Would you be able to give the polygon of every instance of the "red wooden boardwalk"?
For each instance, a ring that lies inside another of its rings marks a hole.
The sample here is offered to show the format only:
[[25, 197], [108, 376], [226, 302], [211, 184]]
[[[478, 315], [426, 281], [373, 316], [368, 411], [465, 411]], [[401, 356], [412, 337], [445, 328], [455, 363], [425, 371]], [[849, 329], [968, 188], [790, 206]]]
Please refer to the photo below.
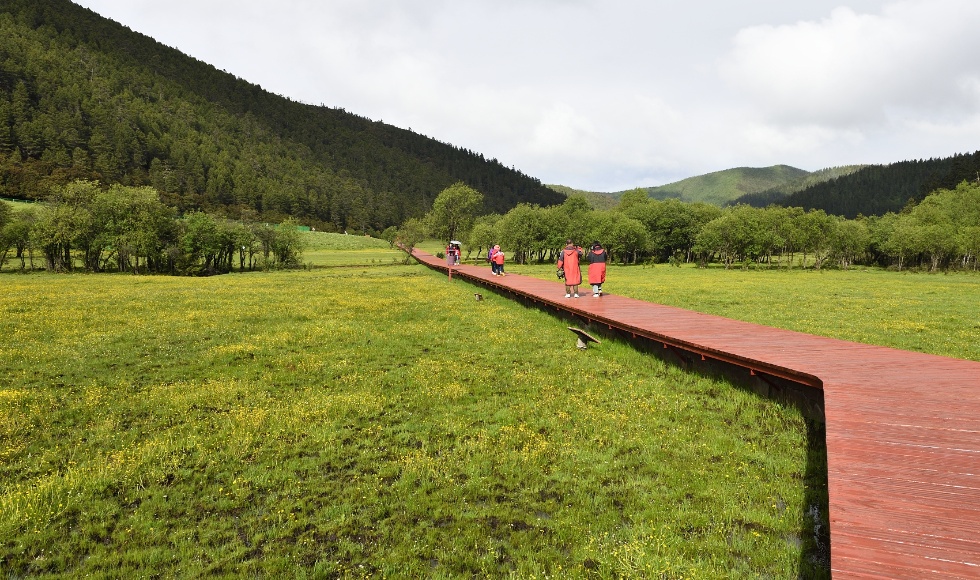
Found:
[[[515, 275], [492, 276], [488, 267], [454, 266], [452, 275], [477, 281], [668, 346], [823, 389], [827, 447], [832, 571], [835, 578], [980, 578], [980, 363], [816, 336], [723, 318], [613, 295], [565, 299], [562, 283]], [[428, 266], [447, 271], [445, 262], [416, 249], [414, 256]]]

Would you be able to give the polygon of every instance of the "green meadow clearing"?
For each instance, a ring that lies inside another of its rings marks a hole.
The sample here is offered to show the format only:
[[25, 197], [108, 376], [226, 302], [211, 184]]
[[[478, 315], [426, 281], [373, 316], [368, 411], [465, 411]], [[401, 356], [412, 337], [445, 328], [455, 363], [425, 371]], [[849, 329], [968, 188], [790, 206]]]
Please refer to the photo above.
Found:
[[320, 232], [303, 233], [302, 239], [304, 247], [302, 262], [308, 267], [368, 266], [401, 265], [405, 260], [405, 252], [392, 248], [388, 242], [372, 237]]
[[[725, 383], [683, 372], [614, 339], [585, 352], [577, 351], [563, 321], [485, 291], [482, 303], [472, 299], [477, 287], [402, 261], [384, 242], [343, 240], [307, 247], [305, 271], [239, 273], [208, 278], [0, 273], [0, 570], [8, 577], [142, 576], [449, 577], [457, 576], [706, 578], [827, 576], [825, 538], [814, 532], [814, 513], [826, 532], [825, 460], [822, 437], [799, 413]], [[813, 332], [976, 359], [978, 328], [970, 306], [980, 299], [976, 275], [908, 275], [890, 272], [784, 272], [611, 267], [607, 291]], [[508, 271], [551, 277], [551, 267], [507, 265]]]
[[189, 278], [112, 275], [0, 275], [0, 378], [0, 569], [9, 577], [139, 576], [392, 577], [516, 576], [791, 577], [821, 569], [809, 509], [824, 502], [821, 450], [798, 413], [722, 383], [685, 373], [614, 340], [585, 352], [576, 351], [562, 321], [494, 295], [476, 303], [472, 288], [416, 265], [385, 265]]

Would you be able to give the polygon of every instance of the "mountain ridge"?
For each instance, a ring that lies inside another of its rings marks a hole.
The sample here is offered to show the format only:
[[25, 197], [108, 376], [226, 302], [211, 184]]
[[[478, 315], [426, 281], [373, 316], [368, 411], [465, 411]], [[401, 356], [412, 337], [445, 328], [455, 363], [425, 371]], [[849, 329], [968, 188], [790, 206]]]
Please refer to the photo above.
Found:
[[973, 153], [956, 154], [948, 157], [900, 161], [882, 165], [867, 165], [854, 172], [814, 184], [802, 190], [794, 192], [779, 201], [779, 205], [801, 207], [807, 210], [821, 209], [828, 213], [852, 219], [860, 215], [869, 216], [901, 211], [910, 205], [920, 202], [932, 192], [942, 189], [954, 189], [966, 180], [980, 182], [980, 150]]
[[168, 203], [184, 211], [201, 209], [234, 215], [247, 210], [270, 217], [293, 216], [327, 229], [379, 229], [425, 213], [440, 190], [459, 180], [484, 193], [486, 211], [502, 213], [519, 203], [555, 204], [563, 198], [535, 179], [478, 153], [335, 108], [305, 104], [274, 94], [66, 0], [5, 0], [0, 7], [0, 88], [0, 196], [41, 198], [49, 187], [76, 178], [154, 186]]
[[[718, 206], [745, 204], [760, 207], [776, 205], [822, 211], [851, 219], [860, 215], [871, 216], [900, 211], [911, 203], [917, 203], [931, 192], [940, 189], [952, 189], [964, 181], [980, 181], [980, 150], [973, 153], [955, 154], [949, 157], [899, 161], [887, 164], [834, 166], [811, 172], [784, 165], [777, 165], [766, 168], [735, 168], [713, 172], [657, 187], [637, 188], [656, 199], [676, 198], [686, 202], [706, 202]], [[560, 191], [571, 191], [618, 200], [626, 191], [605, 194], [575, 190], [561, 186], [548, 186]], [[739, 191], [748, 191], [736, 196]]]
[[660, 186], [644, 188], [650, 197], [657, 199], [677, 198], [689, 202], [703, 202], [721, 206], [745, 194], [754, 193], [784, 184], [808, 174], [807, 171], [786, 165], [775, 165], [768, 167], [757, 168], [749, 167], [739, 167], [703, 174]]
[[795, 193], [824, 182], [857, 172], [868, 165], [848, 165], [827, 168], [808, 173], [794, 180], [757, 192], [747, 193], [730, 202], [731, 205], [744, 204], [751, 205], [755, 207], [764, 207], [773, 203], [777, 204]]
[[619, 202], [608, 193], [590, 191], [577, 189], [567, 186], [556, 184], [546, 184], [546, 186], [553, 190], [562, 194], [567, 198], [573, 195], [580, 195], [586, 198], [592, 208], [596, 210], [605, 210], [612, 209]]

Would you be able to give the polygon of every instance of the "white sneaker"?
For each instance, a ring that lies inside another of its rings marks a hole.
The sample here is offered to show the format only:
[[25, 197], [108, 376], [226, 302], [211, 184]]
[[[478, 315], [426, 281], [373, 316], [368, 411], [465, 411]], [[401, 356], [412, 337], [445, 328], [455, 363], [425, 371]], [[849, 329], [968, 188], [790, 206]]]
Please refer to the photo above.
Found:
[[599, 296], [599, 294], [598, 293], [594, 293], [593, 296], [594, 297], [598, 298]]
[[566, 293], [565, 296], [565, 298], [570, 298], [571, 296], [570, 294]]
[[574, 293], [574, 298], [579, 298], [579, 294], [577, 292], [575, 295]]

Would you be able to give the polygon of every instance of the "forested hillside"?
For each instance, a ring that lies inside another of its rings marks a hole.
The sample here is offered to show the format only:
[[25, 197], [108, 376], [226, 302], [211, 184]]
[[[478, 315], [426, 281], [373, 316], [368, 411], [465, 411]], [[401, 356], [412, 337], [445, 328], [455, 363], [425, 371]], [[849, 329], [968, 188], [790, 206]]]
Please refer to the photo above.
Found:
[[476, 153], [337, 109], [294, 102], [194, 59], [65, 0], [0, 0], [0, 197], [38, 199], [54, 187], [80, 178], [130, 186], [150, 185], [160, 192], [162, 200], [182, 212], [200, 210], [236, 217], [244, 212], [274, 221], [290, 216], [323, 229], [379, 230], [425, 213], [440, 190], [459, 180], [484, 193], [485, 211], [502, 213], [521, 202], [551, 205], [564, 198], [530, 177]]
[[612, 194], [575, 189], [567, 186], [555, 184], [547, 184], [547, 187], [562, 194], [565, 198], [575, 195], [580, 195], [586, 198], [593, 209], [611, 209], [617, 205], [617, 199], [612, 196]]
[[[755, 168], [743, 167], [714, 172], [689, 178], [661, 186], [645, 188], [651, 198], [661, 200], [673, 198], [688, 202], [703, 202], [721, 206], [745, 194], [763, 191], [792, 181], [808, 174], [805, 170], [783, 165], [764, 168]], [[613, 196], [619, 198], [624, 192], [619, 192]]]
[[759, 192], [746, 194], [741, 196], [728, 204], [731, 205], [746, 204], [755, 207], [765, 207], [771, 204], [778, 204], [790, 195], [821, 183], [853, 173], [867, 166], [864, 165], [849, 165], [822, 169], [806, 174], [798, 178], [780, 185]]
[[885, 165], [869, 165], [851, 174], [817, 184], [792, 194], [776, 203], [786, 207], [801, 207], [805, 209], [821, 209], [828, 213], [853, 218], [860, 214], [869, 216], [901, 211], [911, 201], [919, 202], [936, 189], [954, 189], [960, 182], [980, 180], [980, 151], [970, 154], [960, 154], [948, 158], [904, 161]]

